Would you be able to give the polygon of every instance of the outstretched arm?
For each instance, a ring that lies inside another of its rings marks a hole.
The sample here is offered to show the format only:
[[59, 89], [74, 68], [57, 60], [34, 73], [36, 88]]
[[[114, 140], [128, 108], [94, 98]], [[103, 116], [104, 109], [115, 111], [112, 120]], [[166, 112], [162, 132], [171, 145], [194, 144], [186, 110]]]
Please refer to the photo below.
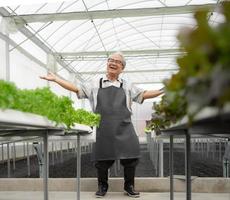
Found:
[[153, 98], [158, 96], [164, 93], [163, 88], [159, 90], [148, 90], [143, 93], [143, 98], [144, 100], [147, 99]]
[[79, 89], [73, 84], [67, 81], [60, 78], [54, 74], [50, 72], [45, 76], [40, 76], [40, 78], [46, 80], [50, 81], [55, 82], [64, 88], [70, 91], [72, 91], [76, 93], [80, 92], [79, 91]]

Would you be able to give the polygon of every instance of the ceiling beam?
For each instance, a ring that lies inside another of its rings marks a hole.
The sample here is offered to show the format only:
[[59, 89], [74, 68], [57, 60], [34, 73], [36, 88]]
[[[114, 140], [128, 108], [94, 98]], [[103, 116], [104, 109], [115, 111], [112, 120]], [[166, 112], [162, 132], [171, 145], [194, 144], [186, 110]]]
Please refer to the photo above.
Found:
[[45, 14], [47, 13], [37, 14], [18, 15], [16, 16], [7, 16], [5, 17], [13, 18], [16, 23], [22, 24], [40, 22], [60, 21], [83, 20], [105, 19], [109, 18], [110, 19], [114, 18], [131, 17], [145, 17], [149, 16], [168, 15], [183, 14], [192, 13], [197, 10], [200, 9], [209, 9], [210, 11], [214, 11], [216, 4], [204, 4], [202, 5], [188, 5], [184, 6], [166, 7], [143, 8], [131, 9], [124, 9], [102, 10], [91, 11], [87, 12], [83, 11], [78, 12], [60, 13], [51, 13]]
[[[171, 48], [173, 49], [155, 49], [137, 50], [126, 50], [122, 51], [122, 54], [125, 56], [133, 56], [137, 55], [140, 56], [147, 55], [164, 54], [168, 54], [166, 55], [173, 54], [171, 55], [180, 54], [184, 52], [180, 49], [176, 49]], [[62, 58], [79, 57], [97, 56], [100, 56], [107, 57], [107, 55], [109, 55], [116, 52], [117, 51], [87, 51], [83, 52], [58, 52], [54, 55], [57, 56], [61, 56]]]
[[[166, 71], [171, 72], [178, 71], [178, 68], [170, 68], [166, 69], [159, 69], [143, 70], [124, 70], [123, 72], [124, 74], [133, 73], [145, 73], [160, 72], [168, 72]], [[106, 74], [106, 71], [90, 71], [86, 72], [77, 72], [78, 74], [83, 75], [91, 75], [102, 74]]]

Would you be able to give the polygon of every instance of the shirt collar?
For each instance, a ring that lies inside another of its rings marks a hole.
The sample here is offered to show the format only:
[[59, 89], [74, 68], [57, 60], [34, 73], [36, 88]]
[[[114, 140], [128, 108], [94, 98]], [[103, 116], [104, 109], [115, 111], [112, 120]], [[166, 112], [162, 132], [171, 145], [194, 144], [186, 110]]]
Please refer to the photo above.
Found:
[[[105, 76], [104, 74], [102, 78], [104, 79], [102, 79], [104, 83], [105, 82], [112, 82], [107, 78], [106, 74]], [[123, 82], [121, 78], [119, 76], [117, 80], [118, 81], [121, 83]]]

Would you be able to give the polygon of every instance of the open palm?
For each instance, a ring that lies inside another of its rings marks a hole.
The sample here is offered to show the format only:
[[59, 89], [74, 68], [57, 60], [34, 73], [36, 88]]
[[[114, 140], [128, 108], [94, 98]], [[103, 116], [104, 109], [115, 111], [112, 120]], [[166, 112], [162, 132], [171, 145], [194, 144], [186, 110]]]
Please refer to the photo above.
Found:
[[54, 81], [56, 77], [53, 73], [49, 72], [46, 76], [40, 76], [41, 79], [44, 79], [50, 81]]

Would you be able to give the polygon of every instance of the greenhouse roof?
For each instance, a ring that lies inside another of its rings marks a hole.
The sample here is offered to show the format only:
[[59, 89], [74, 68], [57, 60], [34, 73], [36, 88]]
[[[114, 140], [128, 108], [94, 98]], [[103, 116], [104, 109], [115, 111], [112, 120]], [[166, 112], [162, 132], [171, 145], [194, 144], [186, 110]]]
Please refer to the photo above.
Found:
[[[4, 28], [5, 33], [9, 34], [12, 46], [10, 50], [19, 49], [25, 50], [36, 62], [40, 62], [41, 66], [46, 67], [46, 64], [64, 78], [70, 79], [69, 72], [79, 80], [86, 81], [105, 73], [106, 62], [108, 55], [115, 51], [122, 51], [126, 58], [127, 62], [127, 66], [123, 74], [124, 77], [136, 84], [142, 84], [143, 88], [147, 85], [152, 87], [156, 86], [159, 87], [164, 79], [168, 78], [177, 71], [176, 58], [185, 53], [181, 48], [177, 40], [177, 35], [179, 30], [184, 27], [197, 27], [193, 16], [194, 10], [205, 8], [209, 8], [212, 12], [209, 16], [210, 23], [214, 25], [221, 21], [221, 16], [215, 12], [216, 7], [222, 1], [214, 0], [148, 0], [77, 0], [75, 1], [58, 1], [54, 3], [45, 3], [29, 5], [14, 5], [0, 8], [0, 14], [3, 16]], [[57, 67], [55, 64], [57, 60]]]

